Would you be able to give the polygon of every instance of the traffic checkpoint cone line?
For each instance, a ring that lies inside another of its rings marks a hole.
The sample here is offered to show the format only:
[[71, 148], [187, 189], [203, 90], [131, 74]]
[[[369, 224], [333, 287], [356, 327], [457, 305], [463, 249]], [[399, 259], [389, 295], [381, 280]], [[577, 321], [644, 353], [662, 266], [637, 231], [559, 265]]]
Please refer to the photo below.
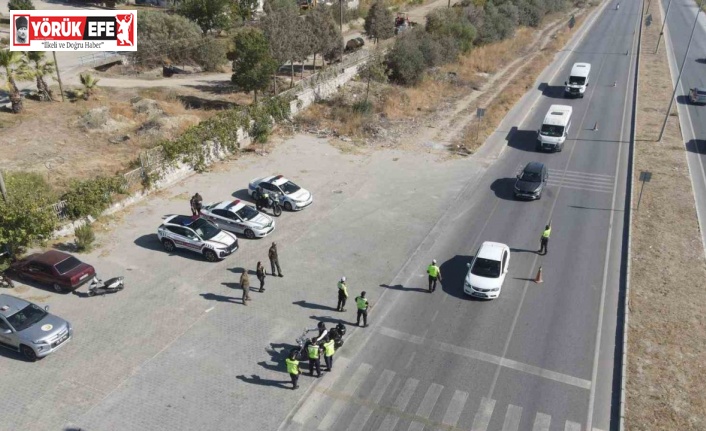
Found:
[[536, 284], [543, 283], [542, 274], [542, 267], [540, 266], [534, 281]]

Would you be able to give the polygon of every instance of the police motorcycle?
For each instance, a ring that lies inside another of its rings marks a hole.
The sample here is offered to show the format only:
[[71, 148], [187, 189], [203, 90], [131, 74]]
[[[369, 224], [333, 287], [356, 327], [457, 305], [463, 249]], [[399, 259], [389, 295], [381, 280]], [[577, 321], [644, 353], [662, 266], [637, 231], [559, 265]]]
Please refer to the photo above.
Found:
[[282, 213], [282, 207], [279, 198], [278, 194], [271, 195], [259, 188], [253, 192], [253, 197], [256, 202], [256, 207], [258, 211], [262, 211], [263, 208], [272, 208], [273, 214], [274, 216], [279, 217]]
[[315, 338], [317, 342], [321, 342], [329, 338], [334, 340], [334, 348], [339, 349], [343, 344], [343, 337], [346, 332], [345, 324], [339, 323], [333, 328], [329, 329], [328, 330], [323, 322], [319, 322], [316, 328], [305, 329], [300, 337], [296, 338], [297, 346], [291, 349], [289, 353], [296, 352], [297, 357], [306, 357], [306, 351], [308, 346], [311, 342], [311, 338], [307, 335], [311, 332], [319, 331], [319, 335]]

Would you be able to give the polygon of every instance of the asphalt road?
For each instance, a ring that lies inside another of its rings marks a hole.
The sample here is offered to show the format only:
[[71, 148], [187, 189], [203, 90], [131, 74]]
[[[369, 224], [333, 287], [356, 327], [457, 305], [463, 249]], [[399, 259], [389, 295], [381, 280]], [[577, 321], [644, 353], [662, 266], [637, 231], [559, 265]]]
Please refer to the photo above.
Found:
[[[691, 105], [688, 100], [689, 89], [695, 87], [706, 87], [706, 14], [701, 13], [694, 34], [676, 94], [676, 101], [683, 140], [687, 149], [687, 157], [695, 198], [698, 218], [701, 229], [702, 241], [706, 250], [706, 112], [706, 107]], [[663, 42], [668, 48], [668, 56], [673, 83], [675, 84], [684, 58], [698, 8], [694, 0], [674, 0], [670, 6], [668, 0], [662, 3], [662, 17], [669, 9]]]
[[[382, 286], [387, 289], [378, 308], [371, 311], [371, 326], [353, 335], [347, 348], [359, 353], [344, 360], [345, 370], [313, 388], [279, 429], [330, 430], [403, 430], [440, 429], [487, 430], [609, 430], [618, 424], [610, 421], [613, 405], [614, 353], [626, 175], [635, 46], [640, 4], [630, 1], [616, 11], [611, 3], [562, 64], [550, 67], [537, 104], [528, 96], [510, 118], [524, 116], [508, 139], [508, 147], [480, 179], [469, 183], [422, 244], [418, 253], [397, 275]], [[467, 265], [480, 243], [488, 240], [506, 243], [512, 248], [510, 268], [500, 299], [490, 302], [471, 300], [461, 290]], [[549, 106], [555, 103], [573, 105], [573, 126], [564, 151], [554, 154], [534, 153], [535, 134]], [[550, 188], [540, 202], [518, 202], [511, 200], [515, 173], [528, 161], [543, 161], [550, 169]], [[562, 84], [574, 62], [592, 63], [591, 83], [584, 99], [564, 100]], [[443, 278], [442, 288], [427, 294], [424, 269], [433, 257], [440, 261]], [[542, 228], [549, 219], [553, 223], [548, 256], [535, 255]], [[540, 265], [544, 269], [543, 285], [532, 281]]]

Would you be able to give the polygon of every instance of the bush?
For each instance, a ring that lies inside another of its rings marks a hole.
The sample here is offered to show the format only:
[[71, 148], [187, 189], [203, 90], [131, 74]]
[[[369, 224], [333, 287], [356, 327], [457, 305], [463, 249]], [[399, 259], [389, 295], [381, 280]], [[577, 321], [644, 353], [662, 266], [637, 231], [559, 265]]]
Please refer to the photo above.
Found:
[[208, 72], [217, 71], [221, 65], [222, 66], [229, 62], [226, 55], [228, 50], [226, 42], [212, 36], [208, 36], [203, 38], [204, 44], [200, 49], [195, 52], [194, 61], [203, 68], [203, 70]]
[[537, 1], [521, 1], [518, 3], [519, 17], [519, 24], [523, 26], [535, 27], [535, 28], [540, 26], [544, 13], [542, 8], [537, 5]]
[[90, 251], [93, 243], [95, 239], [95, 235], [91, 225], [88, 223], [86, 223], [81, 226], [75, 229], [75, 243], [76, 247], [79, 252]]
[[419, 39], [420, 33], [427, 34], [422, 30], [415, 29], [406, 31], [394, 41], [395, 43], [389, 53], [387, 59], [388, 67], [391, 72], [390, 79], [404, 85], [413, 85], [421, 81], [426, 67], [426, 62], [424, 54], [421, 49]]
[[140, 39], [135, 56], [136, 63], [144, 67], [152, 67], [159, 66], [166, 62], [174, 64], [186, 64], [195, 63], [197, 58], [203, 60], [202, 50], [209, 50], [208, 39], [204, 39], [202, 32], [198, 25], [186, 18], [177, 14], [171, 15], [157, 11], [138, 11], [137, 30]]
[[358, 101], [353, 104], [352, 107], [353, 112], [354, 112], [365, 115], [372, 113], [373, 109], [373, 105], [372, 102], [363, 100], [364, 101]]
[[66, 201], [67, 209], [67, 213], [73, 220], [90, 215], [96, 217], [112, 203], [112, 195], [123, 191], [124, 187], [123, 181], [121, 177], [98, 177], [98, 178], [82, 181], [76, 181], [72, 182], [70, 191], [64, 194], [62, 200]]
[[10, 0], [8, 4], [8, 8], [10, 11], [17, 10], [35, 10], [35, 8], [31, 0]]
[[[461, 52], [465, 53], [471, 50], [474, 41], [476, 37], [476, 30], [465, 14], [455, 8], [451, 9], [438, 9], [427, 15], [426, 31], [431, 34], [440, 41], [442, 45], [449, 48], [453, 47], [454, 52], [444, 54], [448, 61], [456, 60], [457, 52]], [[441, 42], [444, 38], [445, 42]]]
[[479, 29], [479, 34], [477, 40], [479, 44], [487, 44], [503, 40], [512, 37], [516, 28], [516, 24], [512, 21], [513, 17], [507, 15], [512, 10], [507, 8], [499, 9], [491, 2], [488, 2], [485, 7], [485, 12], [482, 26]]

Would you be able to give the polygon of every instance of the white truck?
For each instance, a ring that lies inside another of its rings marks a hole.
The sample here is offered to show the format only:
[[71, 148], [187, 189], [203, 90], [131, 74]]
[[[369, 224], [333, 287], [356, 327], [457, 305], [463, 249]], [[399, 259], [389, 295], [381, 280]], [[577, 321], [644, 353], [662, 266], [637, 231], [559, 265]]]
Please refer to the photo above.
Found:
[[571, 125], [572, 107], [565, 105], [551, 105], [546, 115], [541, 127], [538, 131], [537, 146], [537, 151], [546, 151], [557, 152], [562, 151], [567, 135]]
[[565, 97], [578, 97], [583, 98], [589, 82], [589, 76], [591, 68], [591, 63], [575, 63], [572, 68], [570, 73], [569, 80], [565, 84]]

